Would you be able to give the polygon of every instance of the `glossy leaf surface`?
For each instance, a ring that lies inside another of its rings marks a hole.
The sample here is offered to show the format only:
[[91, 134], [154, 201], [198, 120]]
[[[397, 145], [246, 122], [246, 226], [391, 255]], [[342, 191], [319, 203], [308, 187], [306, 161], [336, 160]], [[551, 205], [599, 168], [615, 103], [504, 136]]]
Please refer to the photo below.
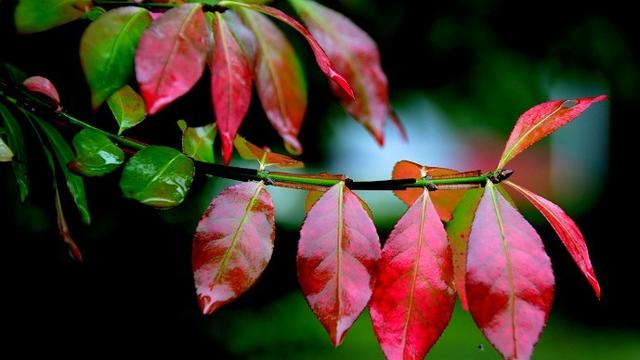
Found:
[[125, 197], [134, 199], [144, 204], [159, 208], [168, 208], [180, 204], [184, 199], [191, 185], [195, 171], [193, 162], [187, 157], [173, 148], [158, 146], [150, 146], [140, 151], [131, 158], [124, 168], [120, 182], [120, 187]]
[[34, 76], [28, 78], [24, 80], [23, 84], [25, 88], [32, 92], [36, 92], [46, 96], [47, 98], [51, 100], [56, 107], [60, 107], [60, 97], [58, 92], [56, 88], [50, 80], [46, 78], [39, 76]]
[[139, 7], [129, 6], [113, 9], [102, 15], [88, 26], [83, 35], [80, 42], [80, 56], [81, 64], [92, 94], [92, 106], [95, 111], [104, 101], [117, 91], [125, 86], [133, 73], [136, 48], [142, 34], [152, 21], [151, 16], [148, 11]]
[[114, 93], [107, 99], [107, 103], [119, 126], [118, 134], [121, 134], [123, 131], [131, 128], [142, 122], [146, 116], [146, 109], [144, 101], [140, 95], [132, 88], [128, 85], [126, 85]]
[[590, 260], [589, 254], [584, 237], [576, 224], [560, 207], [546, 199], [516, 184], [507, 181], [506, 184], [517, 190], [521, 194], [532, 204], [537, 208], [552, 226], [560, 238], [562, 242], [592, 287], [597, 297], [600, 298], [601, 289]]
[[518, 154], [576, 118], [592, 104], [606, 99], [605, 94], [600, 96], [567, 100], [556, 100], [543, 103], [533, 107], [520, 116], [508, 140], [500, 160], [498, 168], [502, 168]]
[[484, 189], [471, 189], [466, 191], [463, 198], [453, 212], [452, 220], [446, 224], [446, 228], [452, 253], [453, 275], [454, 284], [462, 306], [464, 310], [468, 310], [468, 304], [466, 292], [466, 270], [468, 243], [469, 236], [477, 207], [484, 192]]
[[260, 148], [239, 135], [235, 137], [234, 144], [235, 147], [241, 157], [246, 160], [256, 160], [261, 163], [263, 167], [274, 166], [282, 168], [300, 168], [304, 167], [304, 163], [288, 156], [272, 152], [266, 148]]
[[467, 266], [466, 287], [470, 312], [479, 328], [505, 359], [528, 359], [546, 323], [552, 303], [554, 290], [554, 278], [549, 258], [545, 252], [541, 239], [529, 223], [505, 200], [492, 183], [488, 182], [477, 210], [469, 238]]
[[247, 112], [251, 98], [253, 69], [252, 65], [246, 57], [235, 39], [222, 15], [216, 13], [213, 23], [215, 47], [211, 64], [211, 89], [213, 106], [216, 117], [216, 124], [219, 129], [224, 163], [228, 164], [231, 158], [233, 150], [233, 141], [240, 126]]
[[187, 127], [186, 123], [182, 120], [178, 122], [183, 132], [182, 137], [182, 151], [188, 156], [196, 160], [211, 163], [215, 163], [215, 158], [213, 149], [214, 141], [216, 134], [216, 127], [214, 124], [210, 124], [198, 127]]
[[275, 231], [273, 202], [263, 182], [246, 182], [227, 188], [214, 199], [198, 224], [194, 238], [192, 260], [196, 288], [200, 307], [203, 313], [210, 314], [221, 306], [234, 300], [252, 286], [267, 266], [272, 254]]
[[85, 129], [74, 135], [73, 144], [76, 151], [76, 157], [68, 166], [75, 172], [87, 176], [102, 176], [113, 171], [121, 165], [124, 161], [125, 156], [123, 151], [109, 140], [106, 136], [95, 130]]
[[[435, 167], [424, 166], [407, 160], [403, 160], [396, 163], [392, 172], [392, 179], [418, 179], [427, 175], [432, 176], [437, 176], [454, 175], [459, 173], [457, 170]], [[452, 218], [452, 214], [455, 208], [465, 194], [465, 190], [444, 190], [440, 191], [436, 191], [431, 194], [431, 198], [442, 221], [450, 221]], [[411, 206], [422, 194], [422, 189], [418, 188], [403, 190], [394, 190], [394, 194], [404, 202], [407, 206]]]
[[446, 327], [452, 314], [455, 302], [455, 293], [453, 288], [451, 255], [445, 230], [426, 189], [422, 189], [423, 193], [397, 223], [385, 244], [378, 267], [378, 274], [370, 306], [370, 310], [374, 331], [387, 359], [423, 359]]
[[25, 201], [29, 192], [29, 182], [27, 170], [27, 160], [23, 135], [22, 130], [13, 114], [5, 105], [0, 102], [0, 117], [2, 117], [4, 121], [4, 126], [6, 133], [7, 145], [11, 148], [14, 155], [12, 162], [13, 170], [18, 186], [21, 201]]
[[309, 44], [314, 54], [315, 59], [321, 70], [327, 77], [334, 82], [336, 86], [344, 91], [344, 95], [349, 98], [354, 99], [354, 93], [346, 79], [342, 75], [338, 73], [325, 52], [317, 41], [309, 31], [299, 22], [280, 10], [272, 7], [258, 4], [247, 4], [246, 6], [271, 16], [287, 24], [303, 35]]
[[290, 2], [301, 17], [311, 33], [318, 41], [327, 54], [338, 73], [345, 77], [355, 93], [355, 100], [344, 96], [344, 91], [332, 82], [332, 88], [334, 93], [341, 98], [342, 105], [350, 115], [365, 126], [380, 145], [384, 144], [384, 127], [387, 119], [395, 116], [389, 102], [387, 77], [381, 69], [379, 52], [376, 44], [364, 31], [343, 15], [312, 1], [290, 0]]
[[73, 151], [67, 142], [58, 131], [51, 124], [40, 118], [33, 117], [48, 140], [52, 150], [62, 170], [66, 183], [68, 189], [80, 213], [82, 219], [86, 224], [90, 224], [90, 215], [88, 207], [87, 200], [83, 178], [73, 173], [67, 166], [74, 158]]
[[289, 151], [295, 154], [302, 153], [302, 147], [297, 138], [306, 111], [307, 101], [306, 83], [299, 60], [292, 47], [281, 31], [265, 16], [252, 10], [238, 9], [244, 22], [252, 31], [256, 37], [258, 49], [254, 71], [257, 91], [264, 110], [271, 123], [283, 139]]
[[202, 75], [210, 46], [209, 30], [201, 4], [184, 4], [169, 10], [151, 24], [142, 35], [136, 52], [135, 61], [136, 77], [149, 114], [155, 113], [191, 89]]
[[380, 256], [380, 243], [374, 224], [356, 196], [345, 185], [343, 181], [329, 189], [313, 206], [309, 212], [302, 227], [297, 256], [298, 280], [309, 305], [327, 331], [334, 346], [338, 346], [342, 342], [344, 335], [368, 303], [373, 290], [376, 264]]
[[91, 0], [20, 0], [15, 10], [15, 22], [18, 33], [26, 34], [38, 32], [47, 30], [84, 17], [89, 11], [91, 7]]

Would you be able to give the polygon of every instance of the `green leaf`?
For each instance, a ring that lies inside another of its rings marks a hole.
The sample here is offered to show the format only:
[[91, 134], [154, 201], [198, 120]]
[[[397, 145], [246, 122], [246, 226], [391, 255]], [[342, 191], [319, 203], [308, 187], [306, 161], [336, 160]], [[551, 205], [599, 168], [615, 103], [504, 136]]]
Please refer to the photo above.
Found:
[[17, 32], [24, 34], [39, 32], [47, 30], [67, 23], [82, 18], [88, 13], [91, 8], [91, 0], [20, 0], [15, 11], [15, 21]]
[[41, 118], [31, 115], [31, 117], [44, 133], [48, 140], [64, 175], [68, 189], [80, 213], [82, 219], [87, 225], [91, 222], [83, 178], [73, 173], [66, 165], [74, 159], [73, 151], [70, 146], [58, 131], [50, 124]]
[[144, 101], [140, 95], [130, 86], [126, 85], [111, 95], [107, 100], [108, 105], [115, 118], [119, 125], [119, 134], [128, 129], [138, 124], [144, 120], [146, 116], [146, 109]]
[[196, 160], [211, 163], [215, 163], [215, 157], [213, 149], [214, 141], [217, 131], [216, 126], [213, 124], [197, 127], [188, 127], [183, 119], [178, 122], [178, 124], [183, 131], [182, 140], [182, 145], [183, 153]]
[[0, 162], [11, 162], [13, 158], [14, 154], [13, 153], [7, 144], [0, 137]]
[[[12, 165], [14, 173], [19, 190], [21, 201], [25, 201], [29, 191], [29, 185], [27, 169], [27, 160], [23, 135], [22, 131], [16, 119], [9, 109], [0, 102], [0, 116], [4, 119], [4, 123], [8, 145], [12, 150], [14, 154]], [[5, 68], [9, 72], [11, 68], [7, 67]]]
[[81, 39], [80, 46], [80, 59], [88, 83], [92, 93], [92, 106], [95, 111], [106, 99], [125, 85], [133, 73], [135, 52], [141, 36], [152, 20], [148, 11], [139, 7], [130, 6], [113, 9], [101, 16], [87, 27]]
[[16, 67], [9, 63], [2, 63], [0, 68], [10, 82], [11, 85], [18, 85], [23, 83], [26, 78], [27, 80], [27, 75]]
[[75, 160], [68, 165], [75, 172], [87, 176], [102, 176], [113, 171], [121, 165], [124, 161], [125, 156], [123, 151], [111, 142], [108, 137], [95, 130], [85, 129], [76, 134], [73, 140], [73, 144], [77, 154]]
[[120, 186], [125, 197], [134, 199], [144, 204], [159, 208], [168, 208], [180, 204], [185, 198], [194, 177], [195, 169], [192, 160], [173, 148], [158, 146], [150, 146], [140, 151], [129, 160], [124, 169], [120, 182]]

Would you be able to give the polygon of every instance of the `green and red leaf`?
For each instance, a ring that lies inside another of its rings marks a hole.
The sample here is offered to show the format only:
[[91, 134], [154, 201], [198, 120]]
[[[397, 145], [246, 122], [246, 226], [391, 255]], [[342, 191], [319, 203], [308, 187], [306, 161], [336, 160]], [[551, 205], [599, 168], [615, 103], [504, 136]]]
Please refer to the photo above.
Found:
[[590, 260], [589, 254], [584, 237], [576, 224], [560, 207], [546, 199], [522, 187], [511, 182], [505, 182], [521, 194], [533, 205], [538, 209], [551, 225], [574, 260], [592, 287], [597, 297], [600, 298], [601, 289]]
[[111, 111], [119, 126], [118, 134], [119, 136], [122, 132], [135, 126], [142, 122], [146, 117], [146, 107], [143, 99], [131, 86], [126, 85], [114, 93], [107, 99], [107, 103]]
[[304, 167], [304, 163], [298, 160], [296, 160], [288, 156], [272, 152], [267, 148], [261, 148], [253, 144], [238, 134], [233, 143], [240, 156], [246, 160], [256, 160], [261, 163], [261, 167], [275, 166], [281, 168], [300, 168]]
[[533, 228], [500, 193], [491, 182], [487, 182], [485, 190], [477, 210], [469, 238], [466, 283], [466, 289], [470, 311], [478, 327], [505, 359], [528, 359], [546, 323], [552, 303], [554, 290], [554, 278], [549, 258], [545, 252], [542, 241]]
[[91, 9], [92, 0], [20, 0], [15, 10], [15, 24], [18, 33], [25, 34], [44, 31], [84, 17]]
[[135, 63], [136, 77], [149, 114], [154, 114], [170, 103], [190, 90], [200, 78], [204, 72], [205, 64], [210, 47], [210, 30], [205, 18], [201, 4], [184, 4], [169, 10], [151, 24], [142, 35], [136, 52]]
[[342, 75], [338, 73], [325, 52], [318, 42], [309, 31], [299, 22], [280, 10], [272, 7], [259, 4], [244, 4], [240, 5], [256, 10], [273, 17], [287, 24], [303, 35], [309, 44], [313, 52], [317, 63], [321, 70], [327, 77], [329, 79], [333, 81], [337, 87], [341, 89], [348, 98], [355, 99], [355, 95], [348, 82]]
[[238, 11], [246, 25], [250, 28], [256, 37], [258, 49], [254, 71], [256, 86], [260, 100], [268, 118], [283, 139], [288, 150], [295, 154], [302, 153], [302, 147], [297, 137], [303, 122], [307, 104], [307, 95], [305, 78], [299, 60], [292, 47], [282, 32], [265, 16], [257, 12], [239, 8]]
[[127, 84], [134, 71], [134, 59], [138, 43], [145, 29], [151, 24], [152, 20], [150, 13], [141, 7], [129, 6], [110, 10], [89, 25], [82, 36], [80, 43], [80, 56], [81, 64], [92, 94], [91, 101], [94, 111], [107, 99]]
[[[393, 179], [419, 179], [426, 176], [443, 176], [448, 175], [453, 176], [460, 172], [451, 169], [425, 166], [407, 160], [403, 160], [396, 163], [391, 174]], [[432, 200], [441, 219], [446, 222], [452, 220], [452, 213], [464, 195], [465, 190], [447, 189], [448, 190], [436, 191], [431, 196]], [[408, 206], [411, 206], [422, 194], [422, 189], [418, 188], [412, 188], [404, 190], [394, 190], [394, 194]]]
[[233, 150], [233, 141], [249, 107], [251, 98], [252, 70], [252, 65], [246, 57], [231, 32], [224, 18], [220, 13], [216, 13], [213, 22], [215, 48], [211, 64], [211, 91], [213, 106], [216, 117], [216, 122], [220, 135], [224, 163], [228, 164], [231, 158]]
[[246, 182], [227, 188], [213, 200], [198, 224], [193, 242], [192, 263], [199, 304], [203, 313], [211, 314], [221, 306], [234, 300], [252, 286], [267, 266], [272, 254], [275, 232], [274, 209], [271, 197], [267, 191], [263, 182]]
[[422, 194], [397, 223], [384, 246], [381, 259], [378, 264], [378, 274], [370, 306], [370, 310], [374, 331], [387, 359], [423, 359], [447, 326], [455, 305], [455, 293], [453, 289], [451, 254], [448, 244], [446, 232], [426, 189], [422, 189]]
[[469, 236], [476, 211], [484, 191], [483, 189], [469, 189], [453, 212], [452, 219], [446, 225], [446, 230], [449, 238], [449, 242], [452, 252], [453, 274], [454, 283], [462, 306], [464, 310], [469, 310], [466, 292], [466, 270], [467, 262], [468, 242]]
[[328, 333], [334, 346], [338, 346], [342, 341], [345, 334], [368, 303], [374, 286], [376, 264], [380, 257], [380, 242], [374, 225], [358, 197], [346, 187], [344, 182], [340, 182], [329, 189], [313, 206], [309, 212], [302, 227], [297, 256], [297, 267], [298, 279], [304, 294], [311, 308]]
[[345, 95], [343, 89], [332, 82], [333, 93], [341, 99], [342, 105], [350, 115], [365, 126], [381, 146], [384, 142], [384, 128], [386, 120], [391, 117], [396, 122], [389, 100], [387, 79], [381, 67], [379, 52], [376, 44], [364, 31], [343, 15], [312, 1], [290, 0], [290, 2], [301, 17], [311, 33], [322, 47], [338, 73], [344, 77], [355, 93], [355, 99]]
[[518, 154], [576, 118], [594, 103], [602, 101], [608, 98], [604, 95], [599, 96], [567, 100], [555, 100], [546, 102], [533, 107], [520, 116], [507, 142], [499, 163], [498, 168], [501, 169]]

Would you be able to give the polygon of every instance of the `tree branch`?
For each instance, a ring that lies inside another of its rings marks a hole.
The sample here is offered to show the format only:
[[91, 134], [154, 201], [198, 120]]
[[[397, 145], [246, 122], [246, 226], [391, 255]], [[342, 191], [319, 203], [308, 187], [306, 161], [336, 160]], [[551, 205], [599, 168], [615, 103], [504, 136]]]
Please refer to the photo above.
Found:
[[[459, 189], [481, 187], [485, 185], [487, 181], [498, 183], [509, 177], [513, 172], [509, 170], [498, 170], [484, 173], [472, 172], [467, 176], [463, 174], [441, 178], [435, 178], [428, 176], [417, 179], [399, 179], [372, 181], [355, 181], [345, 176], [324, 176], [300, 174], [243, 168], [202, 162], [194, 160], [197, 171], [210, 175], [240, 181], [264, 181], [269, 185], [310, 190], [320, 190], [334, 185], [342, 181], [352, 190], [372, 190], [383, 191], [425, 187], [431, 191], [442, 189]], [[26, 111], [51, 120], [56, 126], [63, 126], [68, 124], [83, 128], [97, 131], [130, 150], [131, 154], [150, 146], [138, 140], [114, 134], [96, 127], [82, 120], [75, 117], [61, 109], [47, 98], [39, 94], [30, 92], [22, 86], [10, 86], [0, 78], [0, 95], [3, 100], [21, 108]]]

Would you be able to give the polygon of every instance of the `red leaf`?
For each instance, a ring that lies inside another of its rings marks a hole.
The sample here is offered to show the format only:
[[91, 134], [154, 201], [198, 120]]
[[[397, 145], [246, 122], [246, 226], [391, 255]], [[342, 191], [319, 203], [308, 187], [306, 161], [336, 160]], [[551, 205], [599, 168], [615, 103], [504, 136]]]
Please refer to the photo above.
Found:
[[193, 243], [192, 264], [199, 303], [203, 313], [210, 314], [221, 306], [234, 300], [253, 285], [264, 270], [272, 255], [274, 235], [274, 210], [271, 197], [266, 190], [263, 182], [246, 182], [227, 188], [214, 199], [198, 224]]
[[376, 264], [380, 256], [380, 243], [374, 224], [363, 207], [358, 197], [346, 187], [344, 182], [340, 182], [329, 189], [311, 208], [302, 227], [297, 257], [298, 279], [304, 294], [312, 310], [328, 332], [334, 346], [338, 346], [342, 341], [345, 334], [367, 304], [372, 294]]
[[332, 83], [332, 88], [335, 94], [340, 97], [343, 106], [347, 112], [368, 129], [381, 146], [384, 142], [384, 128], [386, 120], [393, 116], [391, 106], [389, 102], [387, 79], [381, 67], [379, 52], [376, 44], [365, 32], [343, 15], [312, 1], [291, 0], [291, 3], [303, 20], [312, 34], [326, 52], [331, 62], [339, 73], [344, 76], [355, 92], [355, 100], [343, 96], [344, 92]]
[[58, 108], [60, 107], [60, 99], [59, 94], [56, 88], [50, 80], [46, 78], [39, 76], [28, 77], [23, 83], [23, 86], [28, 90], [32, 92], [36, 92], [42, 94], [46, 96], [52, 101], [54, 105]]
[[242, 4], [238, 3], [238, 5], [253, 9], [274, 17], [290, 26], [303, 35], [311, 47], [315, 57], [316, 61], [322, 72], [340, 88], [344, 91], [344, 94], [353, 100], [355, 99], [355, 95], [348, 82], [344, 77], [337, 72], [327, 55], [316, 39], [313, 36], [304, 26], [297, 21], [278, 9], [260, 4]]
[[201, 4], [184, 4], [169, 10], [151, 24], [142, 35], [136, 53], [135, 64], [137, 80], [146, 103], [149, 114], [154, 114], [170, 103], [190, 90], [203, 74], [205, 63], [210, 46], [209, 31]]
[[268, 118], [283, 139], [289, 151], [295, 154], [302, 153], [302, 147], [297, 138], [298, 133], [302, 124], [307, 104], [307, 98], [306, 85], [299, 61], [293, 49], [281, 31], [267, 18], [263, 15], [251, 10], [238, 9], [245, 23], [252, 31], [256, 37], [258, 50], [255, 67], [256, 85], [260, 100]]
[[216, 123], [221, 139], [224, 163], [229, 164], [233, 150], [233, 141], [248, 109], [251, 98], [252, 68], [232, 34], [220, 13], [216, 13], [213, 22], [215, 48], [211, 65], [212, 77], [211, 81], [212, 100], [216, 118]]
[[519, 192], [532, 204], [539, 210], [552, 226], [569, 252], [572, 257], [591, 285], [597, 297], [600, 298], [600, 286], [591, 263], [586, 243], [583, 236], [578, 227], [575, 223], [560, 207], [544, 198], [522, 187], [511, 182], [507, 181], [506, 183]]
[[462, 306], [464, 310], [469, 310], [468, 302], [466, 292], [466, 280], [465, 282], [468, 247], [468, 240], [475, 214], [484, 190], [482, 189], [471, 189], [466, 191], [464, 196], [454, 211], [452, 220], [446, 224], [446, 228], [452, 252], [453, 274], [454, 283]]
[[[445, 168], [423, 166], [407, 160], [403, 160], [396, 163], [392, 172], [392, 179], [408, 179], [406, 178], [418, 179], [428, 175], [433, 176], [453, 175], [459, 173], [459, 171]], [[435, 191], [431, 196], [432, 200], [441, 219], [446, 222], [451, 220], [453, 211], [464, 195], [465, 190], [447, 190]], [[418, 188], [403, 190], [394, 190], [394, 194], [410, 207], [422, 194], [422, 189]]]
[[550, 261], [544, 249], [541, 239], [530, 224], [508, 203], [491, 182], [487, 182], [486, 188], [477, 210], [469, 239], [467, 265], [466, 288], [470, 311], [479, 328], [505, 359], [528, 359], [539, 336], [546, 323], [553, 299], [554, 279]]
[[452, 283], [452, 271], [451, 254], [448, 244], [447, 235], [430, 198], [428, 190], [423, 189], [420, 197], [408, 210], [395, 226], [383, 249], [376, 284], [370, 306], [371, 317], [375, 333], [387, 359], [423, 359], [429, 350], [437, 340], [448, 324], [455, 304], [455, 294]]
[[604, 94], [596, 97], [581, 98], [572, 100], [556, 100], [543, 103], [533, 107], [520, 116], [507, 142], [499, 163], [498, 168], [501, 169], [518, 154], [576, 118], [593, 103], [605, 100], [607, 98]]

